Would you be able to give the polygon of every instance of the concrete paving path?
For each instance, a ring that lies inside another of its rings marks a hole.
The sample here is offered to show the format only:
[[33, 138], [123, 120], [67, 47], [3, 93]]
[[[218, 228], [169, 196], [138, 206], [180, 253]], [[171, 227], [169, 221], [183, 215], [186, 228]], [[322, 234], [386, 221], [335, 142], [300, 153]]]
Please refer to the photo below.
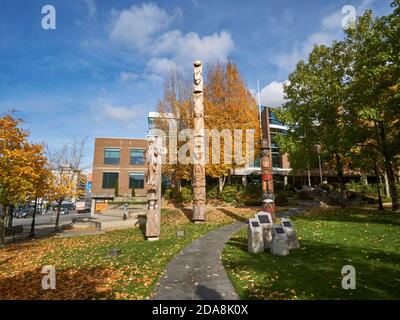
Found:
[[246, 226], [246, 223], [241, 222], [237, 222], [217, 229], [194, 241], [188, 246], [167, 265], [167, 269], [156, 290], [154, 300], [238, 300], [239, 298], [232, 285], [222, 264], [221, 256], [224, 245], [230, 238], [234, 234]]

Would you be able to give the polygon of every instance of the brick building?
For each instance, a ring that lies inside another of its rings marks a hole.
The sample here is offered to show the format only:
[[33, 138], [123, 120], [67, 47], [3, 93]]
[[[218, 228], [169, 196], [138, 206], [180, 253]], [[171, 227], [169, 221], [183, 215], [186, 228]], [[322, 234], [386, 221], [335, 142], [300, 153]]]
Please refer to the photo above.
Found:
[[140, 196], [145, 194], [144, 188], [146, 168], [144, 154], [147, 147], [147, 143], [146, 139], [124, 138], [95, 138], [92, 183], [92, 212], [98, 212], [102, 210], [108, 202], [116, 197], [116, 191], [118, 191], [118, 196], [123, 197], [131, 197], [133, 188], [136, 195]]

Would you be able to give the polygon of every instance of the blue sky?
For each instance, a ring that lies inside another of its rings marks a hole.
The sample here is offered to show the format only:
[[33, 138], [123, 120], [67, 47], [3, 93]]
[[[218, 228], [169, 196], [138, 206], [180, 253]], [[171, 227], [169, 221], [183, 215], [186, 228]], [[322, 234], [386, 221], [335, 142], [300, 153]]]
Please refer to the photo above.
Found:
[[[176, 63], [191, 72], [191, 63], [194, 59], [209, 60], [229, 58], [236, 62], [249, 88], [254, 92], [259, 79], [262, 91], [262, 103], [277, 107], [282, 101], [282, 84], [299, 59], [306, 56], [315, 44], [329, 44], [332, 40], [344, 37], [341, 26], [342, 6], [354, 5], [357, 14], [362, 14], [366, 8], [373, 9], [376, 15], [389, 14], [391, 0], [357, 0], [247, 1], [241, 0], [221, 1], [193, 0], [146, 2], [127, 0], [112, 1], [106, 0], [2, 0], [0, 6], [0, 114], [12, 109], [17, 109], [16, 115], [25, 121], [24, 126], [31, 131], [31, 140], [37, 142], [46, 141], [51, 147], [75, 137], [89, 137], [86, 160], [87, 167], [91, 165], [94, 137], [145, 137], [147, 128], [147, 112], [156, 110], [156, 105], [162, 94], [162, 77], [170, 66]], [[42, 7], [48, 3], [56, 8], [56, 30], [46, 30], [42, 28]]]

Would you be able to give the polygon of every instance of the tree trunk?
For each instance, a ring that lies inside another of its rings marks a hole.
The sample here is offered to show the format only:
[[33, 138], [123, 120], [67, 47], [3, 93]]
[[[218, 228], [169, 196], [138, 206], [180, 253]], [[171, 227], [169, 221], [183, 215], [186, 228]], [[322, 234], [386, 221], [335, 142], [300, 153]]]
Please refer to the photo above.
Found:
[[388, 180], [387, 172], [384, 172], [384, 179], [385, 193], [386, 197], [390, 197], [391, 196], [390, 193], [389, 181]]
[[59, 203], [58, 204], [56, 219], [55, 226], [55, 231], [58, 231], [59, 227], [59, 221], [61, 209], [62, 201]]
[[338, 176], [338, 178], [340, 186], [340, 192], [342, 193], [344, 190], [344, 181], [343, 166], [341, 162], [339, 154], [335, 156], [336, 160], [336, 168]]
[[378, 123], [380, 139], [381, 139], [382, 150], [382, 154], [384, 158], [385, 162], [385, 168], [388, 180], [390, 192], [392, 200], [392, 210], [395, 211], [399, 210], [399, 203], [397, 191], [396, 182], [394, 174], [394, 172], [391, 161], [392, 160], [386, 144], [386, 136], [385, 129], [382, 123]]
[[226, 176], [221, 177], [217, 178], [219, 179], [219, 193], [221, 193], [224, 187], [226, 179]]
[[35, 200], [34, 209], [32, 219], [30, 234], [30, 237], [35, 237], [35, 222], [37, 207], [38, 198], [36, 196]]
[[5, 206], [2, 204], [0, 204], [0, 247], [4, 247], [5, 245], [5, 226], [6, 208], [8, 206]]

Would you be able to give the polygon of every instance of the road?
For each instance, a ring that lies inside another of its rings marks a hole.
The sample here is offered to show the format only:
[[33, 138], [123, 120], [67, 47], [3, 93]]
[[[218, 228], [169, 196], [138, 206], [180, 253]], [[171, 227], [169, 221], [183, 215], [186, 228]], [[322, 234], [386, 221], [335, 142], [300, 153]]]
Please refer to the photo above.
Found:
[[[55, 223], [56, 218], [56, 214], [50, 215], [46, 214], [48, 215], [37, 215], [35, 221], [36, 219], [35, 223], [37, 226]], [[30, 226], [32, 222], [32, 217], [26, 218], [20, 218], [18, 219], [14, 217], [13, 220], [13, 226], [23, 225], [24, 227], [26, 226]], [[73, 217], [73, 213], [69, 215], [60, 215], [60, 223], [63, 222], [70, 222], [72, 217]]]

